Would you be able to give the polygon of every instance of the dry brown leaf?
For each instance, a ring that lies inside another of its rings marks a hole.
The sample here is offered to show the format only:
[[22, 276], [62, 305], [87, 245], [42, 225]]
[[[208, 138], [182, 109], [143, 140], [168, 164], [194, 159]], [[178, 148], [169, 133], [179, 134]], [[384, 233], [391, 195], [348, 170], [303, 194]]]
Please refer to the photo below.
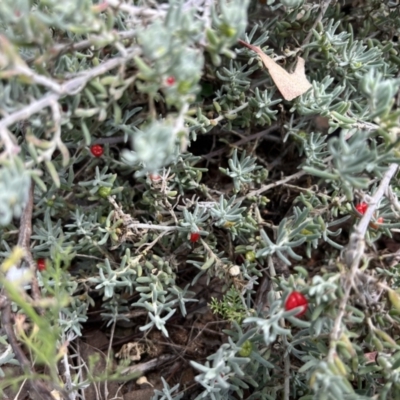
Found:
[[312, 85], [307, 79], [305, 73], [305, 60], [299, 56], [295, 71], [291, 74], [289, 73], [279, 65], [271, 58], [267, 55], [257, 46], [252, 45], [241, 40], [239, 40], [240, 43], [257, 53], [261, 58], [265, 66], [268, 70], [275, 84], [285, 100], [290, 101], [306, 92]]

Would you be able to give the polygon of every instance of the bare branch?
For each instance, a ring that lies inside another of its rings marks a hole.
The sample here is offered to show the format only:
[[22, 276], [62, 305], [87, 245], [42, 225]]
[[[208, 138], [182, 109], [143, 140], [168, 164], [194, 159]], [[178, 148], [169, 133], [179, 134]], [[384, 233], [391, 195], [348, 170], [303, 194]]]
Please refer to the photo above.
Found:
[[352, 289], [354, 285], [354, 280], [357, 273], [359, 265], [364, 254], [365, 242], [364, 238], [371, 220], [379, 202], [387, 191], [390, 182], [398, 168], [398, 164], [391, 164], [385, 174], [378, 188], [373, 196], [365, 213], [351, 235], [349, 243], [343, 254], [346, 264], [350, 269], [347, 275], [344, 287], [344, 293], [339, 306], [339, 311], [334, 323], [331, 335], [331, 347], [328, 355], [328, 359], [333, 360], [336, 350], [336, 342], [340, 337], [342, 320], [344, 316], [347, 303]]
[[[133, 47], [127, 51], [126, 57], [120, 57], [108, 60], [100, 65], [85, 71], [77, 77], [71, 79], [62, 84], [52, 88], [58, 91], [50, 93], [15, 112], [3, 118], [0, 122], [0, 136], [8, 154], [13, 153], [16, 141], [14, 137], [7, 128], [18, 122], [29, 118], [33, 115], [40, 112], [45, 108], [50, 107], [60, 98], [67, 95], [74, 95], [82, 91], [87, 84], [93, 79], [113, 69], [122, 65], [140, 53], [139, 47]], [[38, 75], [34, 74], [30, 76], [36, 84], [42, 84], [42, 81], [34, 81]], [[60, 145], [58, 140], [57, 145]]]
[[[90, 38], [76, 43], [56, 44], [50, 49], [48, 51], [46, 55], [46, 59], [44, 59], [45, 55], [41, 55], [39, 58], [31, 57], [25, 60], [28, 64], [32, 63], [39, 64], [45, 61], [49, 61], [48, 55], [51, 54], [52, 58], [54, 58], [68, 52], [82, 51], [83, 50], [90, 47], [96, 47], [95, 43], [98, 40], [104, 40], [104, 36], [91, 36]], [[133, 29], [128, 31], [118, 32], [113, 32], [116, 36], [116, 40], [130, 39], [136, 36], [137, 30]]]
[[320, 12], [312, 27], [304, 40], [302, 44], [302, 47], [309, 43], [309, 42], [311, 39], [313, 33], [312, 32], [321, 21], [325, 14], [332, 0], [324, 0], [320, 8]]
[[[36, 373], [31, 363], [23, 351], [16, 337], [13, 326], [11, 315], [11, 303], [4, 288], [3, 287], [0, 298], [1, 324], [7, 336], [8, 340], [19, 363], [24, 373], [30, 376], [30, 383], [33, 390], [41, 399], [48, 400], [54, 400], [47, 385], [42, 381], [34, 378]], [[18, 240], [18, 245], [24, 249], [24, 257], [34, 273], [35, 265], [30, 250], [30, 241], [32, 229], [33, 192], [34, 186], [33, 181], [30, 188], [28, 201], [20, 220], [20, 228]], [[33, 273], [32, 286], [32, 291], [34, 298], [38, 298], [40, 294], [36, 278]]]

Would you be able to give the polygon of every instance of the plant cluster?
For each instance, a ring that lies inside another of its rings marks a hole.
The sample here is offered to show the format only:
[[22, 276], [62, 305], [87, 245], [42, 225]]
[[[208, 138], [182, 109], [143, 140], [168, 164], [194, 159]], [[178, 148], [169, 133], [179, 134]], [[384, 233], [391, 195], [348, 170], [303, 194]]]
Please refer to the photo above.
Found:
[[[145, 385], [153, 387], [148, 399], [250, 399], [275, 400], [399, 399], [400, 387], [400, 241], [399, 127], [400, 8], [396, 1], [220, 0], [2, 0], [0, 10], [0, 394], [12, 397], [21, 389], [45, 399], [84, 399], [96, 384], [104, 383], [104, 398], [133, 398]], [[90, 358], [84, 354], [92, 327], [107, 339]], [[117, 363], [114, 353], [126, 357]]]

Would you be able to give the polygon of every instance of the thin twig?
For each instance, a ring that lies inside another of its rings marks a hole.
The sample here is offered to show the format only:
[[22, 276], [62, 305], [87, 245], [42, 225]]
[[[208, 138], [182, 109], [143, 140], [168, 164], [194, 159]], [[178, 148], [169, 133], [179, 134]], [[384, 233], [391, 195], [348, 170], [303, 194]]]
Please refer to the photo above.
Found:
[[283, 342], [285, 350], [284, 359], [284, 393], [283, 400], [289, 400], [290, 398], [290, 381], [291, 375], [290, 371], [291, 367], [290, 357], [289, 350], [289, 345], [286, 337], [284, 335], [283, 340]]
[[180, 228], [177, 226], [157, 225], [140, 223], [132, 218], [129, 214], [125, 214], [122, 209], [117, 203], [113, 197], [109, 196], [108, 198], [109, 202], [113, 205], [118, 216], [118, 218], [121, 218], [126, 228], [143, 229], [150, 230], [173, 231], [177, 230]]
[[[11, 302], [7, 295], [5, 288], [3, 288], [0, 297], [1, 324], [7, 336], [9, 344], [11, 345], [14, 353], [24, 373], [30, 377], [30, 383], [33, 390], [43, 399], [53, 400], [50, 390], [44, 382], [33, 378], [36, 373], [33, 367], [20, 346], [15, 334], [11, 317]], [[30, 241], [32, 229], [33, 194], [34, 188], [34, 184], [32, 180], [28, 200], [20, 219], [20, 224], [19, 235], [17, 244], [24, 250], [24, 260], [28, 263], [29, 267], [33, 273], [32, 284], [31, 282], [33, 299], [40, 299], [40, 293], [35, 274], [36, 267], [30, 251]]]
[[28, 201], [20, 220], [19, 235], [17, 244], [23, 249], [24, 253], [23, 257], [26, 262], [27, 263], [32, 274], [31, 288], [32, 290], [32, 296], [34, 300], [39, 300], [41, 297], [40, 291], [36, 277], [36, 264], [33, 259], [32, 254], [30, 248], [30, 244], [32, 229], [33, 195], [34, 197], [34, 183], [32, 179], [29, 194]]
[[39, 395], [41, 399], [48, 400], [54, 400], [54, 397], [51, 395], [50, 390], [44, 382], [37, 379], [33, 379], [35, 372], [30, 362], [22, 350], [16, 337], [12, 323], [11, 316], [11, 303], [6, 295], [0, 294], [1, 324], [7, 336], [9, 344], [10, 344], [24, 374], [30, 377], [30, 384], [33, 390]]
[[332, 0], [325, 0], [321, 6], [319, 15], [318, 16], [308, 34], [304, 40], [301, 46], [302, 47], [309, 43], [313, 34], [313, 32], [312, 32], [321, 21], [325, 14]]
[[38, 395], [40, 399], [47, 400], [54, 400], [54, 398], [51, 394], [50, 390], [42, 380], [34, 379], [36, 373], [30, 362], [21, 348], [15, 334], [12, 322], [11, 313], [11, 302], [5, 294], [2, 294], [5, 292], [3, 288], [0, 298], [1, 324], [7, 336], [8, 341], [12, 348], [16, 358], [17, 359], [24, 374], [30, 377], [30, 385], [33, 391]]
[[345, 313], [346, 305], [350, 296], [351, 290], [354, 286], [354, 281], [358, 271], [359, 265], [364, 254], [365, 244], [364, 238], [371, 220], [379, 202], [386, 192], [391, 180], [398, 168], [398, 164], [391, 164], [383, 177], [379, 186], [374, 195], [371, 199], [368, 207], [365, 213], [351, 235], [349, 243], [343, 254], [344, 254], [344, 259], [349, 269], [344, 286], [344, 293], [339, 306], [339, 311], [334, 323], [331, 335], [331, 342], [328, 358], [332, 362], [336, 352], [336, 343], [339, 339], [341, 334], [341, 324]]
[[169, 361], [175, 358], [176, 358], [176, 356], [171, 354], [165, 354], [144, 363], [139, 364], [129, 367], [122, 371], [122, 374], [125, 375], [129, 374], [138, 373], [144, 374], [150, 370], [152, 370], [159, 367]]
[[[302, 170], [294, 174], [288, 176], [280, 180], [270, 184], [266, 185], [264, 185], [260, 188], [252, 191], [240, 198], [236, 199], [236, 202], [242, 201], [247, 198], [258, 196], [263, 193], [271, 189], [284, 184], [292, 180], [298, 179], [299, 178], [306, 174], [306, 171]], [[329, 156], [324, 159], [323, 160], [324, 163], [328, 163], [332, 160], [332, 156]], [[350, 137], [346, 137], [346, 141], [348, 138]]]
[[[0, 120], [0, 132], [3, 143], [6, 147], [8, 145], [14, 147], [13, 143], [15, 142], [13, 135], [8, 131], [8, 127], [22, 120], [25, 120], [29, 118], [33, 115], [40, 112], [45, 108], [50, 107], [61, 97], [68, 95], [74, 95], [82, 91], [89, 82], [98, 76], [102, 75], [111, 70], [122, 65], [141, 52], [138, 47], [133, 47], [127, 51], [126, 57], [119, 57], [106, 61], [100, 65], [86, 71], [79, 76], [69, 80], [62, 84], [58, 85], [55, 93], [49, 93], [43, 97], [34, 101], [30, 104], [12, 113]], [[6, 148], [7, 154], [14, 150]], [[39, 83], [34, 80], [35, 74], [32, 77], [34, 83]], [[7, 141], [7, 135], [11, 139]]]
[[233, 116], [244, 109], [247, 108], [248, 104], [248, 102], [245, 102], [236, 108], [228, 111], [226, 112], [224, 112], [217, 117], [213, 119], [210, 120], [211, 125], [216, 126], [219, 122], [223, 120], [228, 116]]
[[[268, 140], [275, 141], [277, 142], [282, 140], [274, 136], [267, 136], [272, 132], [276, 131], [279, 127], [279, 124], [273, 124], [269, 128], [251, 135], [247, 136], [240, 140], [229, 145], [233, 148], [237, 147], [250, 141], [262, 138]], [[202, 156], [202, 160], [203, 159], [209, 160], [216, 156], [223, 154], [227, 150], [224, 148], [221, 149], [217, 150]]]
[[[94, 36], [76, 43], [56, 44], [46, 53], [46, 56], [51, 55], [51, 59], [57, 57], [68, 52], [81, 51], [92, 46], [95, 47], [96, 40], [97, 41], [104, 38], [101, 36]], [[137, 29], [120, 32], [116, 32], [116, 39], [122, 40], [127, 39], [131, 39], [137, 35], [137, 30]], [[31, 57], [25, 60], [28, 64], [31, 63], [39, 64], [45, 61], [49, 63], [49, 58], [46, 58], [43, 54], [39, 58]]]
[[12, 322], [11, 313], [11, 302], [5, 294], [4, 287], [0, 296], [1, 323], [1, 324], [7, 336], [9, 344], [10, 344], [17, 359], [24, 373], [28, 374], [34, 372], [31, 366], [30, 362], [22, 350], [19, 344], [15, 334]]
[[302, 170], [301, 170], [280, 180], [267, 185], [264, 185], [260, 188], [249, 192], [249, 193], [242, 197], [237, 199], [236, 202], [242, 201], [247, 198], [254, 197], [258, 196], [267, 191], [271, 189], [279, 186], [288, 182], [292, 180], [295, 180], [301, 177], [306, 174], [306, 172]]
[[[107, 373], [110, 369], [109, 366], [110, 362], [112, 359], [112, 350], [114, 337], [117, 319], [118, 318], [115, 318], [112, 326], [110, 340], [109, 338], [109, 343], [107, 355], [106, 364], [106, 369]], [[104, 385], [104, 390], [107, 397], [108, 395], [108, 382], [109, 381], [105, 380]]]
[[[290, 396], [290, 379], [291, 375], [290, 372], [291, 366], [289, 350], [289, 345], [286, 337], [283, 338], [284, 354], [283, 360], [284, 362], [284, 389], [283, 400], [289, 400]], [[271, 279], [271, 283], [270, 288], [274, 292], [276, 300], [281, 298], [281, 292], [277, 291], [276, 284], [272, 282], [276, 276], [276, 272], [272, 256], [268, 256], [268, 266], [269, 272]], [[280, 323], [281, 327], [285, 330], [285, 320], [281, 318]]]
[[147, 18], [151, 17], [155, 18], [155, 17], [159, 18], [164, 16], [168, 10], [163, 10], [159, 9], [155, 10], [148, 7], [143, 7], [131, 5], [124, 2], [120, 0], [107, 0], [107, 3], [112, 7], [125, 12], [133, 16], [137, 16], [141, 18], [147, 17]]

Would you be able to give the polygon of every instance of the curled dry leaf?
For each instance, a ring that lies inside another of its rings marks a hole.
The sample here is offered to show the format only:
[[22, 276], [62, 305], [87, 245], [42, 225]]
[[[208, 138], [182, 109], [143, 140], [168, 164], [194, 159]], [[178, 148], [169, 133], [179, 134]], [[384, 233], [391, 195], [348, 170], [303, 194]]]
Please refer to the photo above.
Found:
[[312, 85], [307, 79], [305, 73], [305, 60], [299, 56], [295, 71], [291, 74], [289, 73], [261, 50], [260, 47], [252, 45], [241, 40], [238, 40], [241, 44], [259, 54], [265, 66], [268, 70], [275, 84], [285, 100], [290, 101], [306, 92]]
[[122, 359], [133, 361], [139, 361], [141, 360], [141, 356], [144, 352], [145, 351], [144, 346], [142, 343], [136, 342], [130, 342], [125, 344], [124, 344], [119, 352], [115, 354], [115, 357]]
[[154, 385], [150, 382], [148, 380], [145, 376], [143, 376], [138, 379], [137, 378], [136, 384], [140, 386], [141, 385], [142, 385], [146, 384], [152, 386], [150, 387], [154, 387]]

